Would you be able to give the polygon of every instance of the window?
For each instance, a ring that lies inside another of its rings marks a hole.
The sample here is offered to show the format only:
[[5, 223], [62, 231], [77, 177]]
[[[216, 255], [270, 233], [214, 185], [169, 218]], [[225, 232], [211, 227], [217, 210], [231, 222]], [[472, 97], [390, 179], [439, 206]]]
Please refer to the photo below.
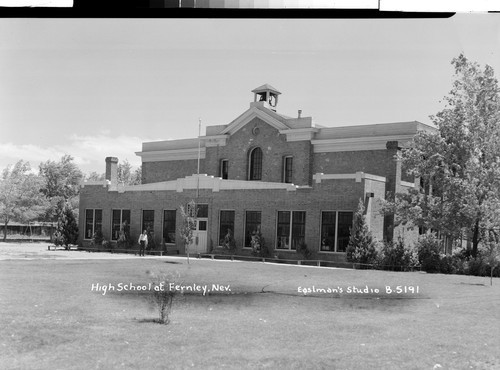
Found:
[[291, 156], [285, 156], [287, 157], [283, 157], [283, 182], [288, 183], [292, 183], [293, 167], [293, 157]]
[[348, 244], [353, 220], [353, 212], [323, 211], [321, 221], [321, 244], [320, 251], [337, 252], [345, 252]]
[[220, 211], [219, 234], [219, 245], [223, 245], [224, 241], [224, 239], [228, 233], [233, 237], [234, 237], [234, 229], [235, 211], [229, 210], [222, 210]]
[[251, 240], [252, 234], [260, 232], [261, 226], [261, 211], [247, 211], [245, 219], [245, 248], [251, 248]]
[[165, 243], [175, 243], [176, 239], [176, 210], [164, 210], [163, 227], [163, 238]]
[[207, 231], [207, 221], [205, 220], [198, 220], [198, 231]]
[[290, 212], [278, 212], [277, 238], [277, 249], [290, 249]]
[[118, 240], [120, 236], [121, 232], [123, 232], [127, 238], [130, 236], [130, 210], [120, 210], [114, 209], [116, 210], [112, 210], [112, 233], [111, 240]]
[[250, 153], [249, 158], [249, 180], [261, 180], [262, 178], [262, 150], [258, 147], [253, 149]]
[[154, 210], [143, 210], [142, 227], [141, 232], [145, 230], [146, 230], [149, 235], [150, 233], [154, 236]]
[[347, 248], [349, 240], [350, 234], [350, 229], [352, 228], [353, 218], [353, 212], [338, 212], [338, 224], [337, 247], [337, 252], [345, 252]]
[[85, 216], [85, 232], [84, 239], [92, 239], [96, 232], [102, 232], [102, 209], [86, 209]]
[[197, 217], [200, 218], [208, 218], [208, 205], [206, 204], [198, 204], [197, 207]]
[[335, 245], [336, 223], [336, 212], [332, 211], [326, 211], [322, 213], [321, 230], [321, 251], [328, 251], [335, 252]]
[[220, 177], [223, 179], [228, 179], [228, 169], [229, 161], [226, 159], [222, 159], [220, 162]]
[[305, 226], [306, 212], [302, 211], [278, 211], [277, 240], [277, 249], [287, 249], [296, 250], [299, 245], [305, 241]]

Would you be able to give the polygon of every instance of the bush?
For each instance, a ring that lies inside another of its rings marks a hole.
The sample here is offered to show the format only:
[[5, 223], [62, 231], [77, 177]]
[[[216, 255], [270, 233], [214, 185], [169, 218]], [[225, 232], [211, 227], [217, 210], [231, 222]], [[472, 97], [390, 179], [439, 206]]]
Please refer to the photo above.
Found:
[[356, 213], [354, 214], [353, 223], [349, 240], [348, 246], [346, 250], [346, 257], [348, 262], [353, 262], [363, 264], [372, 264], [377, 262], [377, 256], [376, 243], [373, 238], [371, 233], [368, 229], [364, 214], [364, 206], [362, 200], [360, 199]]
[[470, 275], [479, 276], [490, 276], [491, 274], [495, 277], [500, 277], [500, 268], [497, 264], [493, 265], [493, 274], [491, 270], [492, 266], [491, 260], [490, 262], [487, 257], [482, 256], [477, 257], [468, 259], [466, 265], [466, 274]]
[[97, 230], [94, 234], [91, 240], [91, 246], [96, 247], [97, 247], [101, 246], [104, 240], [104, 238], [103, 234], [101, 230]]
[[117, 248], [120, 249], [126, 249], [130, 248], [133, 244], [130, 235], [129, 235], [121, 230], [120, 229], [119, 239], [118, 237], [117, 244]]
[[147, 235], [148, 241], [146, 249], [150, 251], [153, 251], [157, 249], [157, 244], [154, 237], [154, 233], [148, 230]]
[[54, 243], [56, 246], [60, 246], [64, 245], [64, 238], [62, 234], [58, 229], [54, 234], [53, 239]]
[[230, 228], [229, 230], [228, 228], [227, 233], [220, 241], [220, 246], [225, 250], [229, 251], [234, 252], [236, 248], [236, 242], [232, 234], [232, 232]]
[[427, 272], [433, 273], [441, 271], [440, 260], [440, 247], [438, 239], [436, 238], [434, 234], [427, 234], [420, 237], [416, 245], [418, 260], [421, 266], [421, 269]]
[[385, 270], [400, 271], [406, 271], [410, 270], [416, 266], [418, 262], [417, 258], [414, 256], [413, 252], [410, 248], [406, 248], [405, 245], [404, 239], [400, 237], [396, 242], [385, 242], [382, 247], [381, 251], [379, 253], [378, 263], [379, 267]]
[[265, 257], [268, 256], [268, 250], [265, 244], [265, 240], [259, 228], [258, 230], [253, 232], [251, 238], [252, 255], [261, 257]]
[[298, 246], [296, 252], [300, 254], [301, 254], [304, 259], [308, 259], [311, 257], [312, 253], [308, 248], [306, 243], [305, 242], [301, 242]]
[[111, 251], [113, 247], [112, 242], [108, 240], [103, 240], [102, 245], [102, 249], [106, 251]]
[[150, 303], [158, 312], [158, 323], [163, 324], [168, 324], [170, 321], [170, 315], [174, 299], [178, 292], [177, 290], [170, 290], [170, 284], [173, 283], [176, 285], [179, 277], [179, 273], [154, 273], [148, 272], [151, 278], [151, 284], [152, 282], [150, 293], [148, 298]]
[[441, 273], [448, 274], [453, 274], [458, 273], [458, 272], [462, 267], [461, 261], [459, 258], [452, 256], [447, 255], [444, 255], [440, 256], [439, 266], [439, 270]]

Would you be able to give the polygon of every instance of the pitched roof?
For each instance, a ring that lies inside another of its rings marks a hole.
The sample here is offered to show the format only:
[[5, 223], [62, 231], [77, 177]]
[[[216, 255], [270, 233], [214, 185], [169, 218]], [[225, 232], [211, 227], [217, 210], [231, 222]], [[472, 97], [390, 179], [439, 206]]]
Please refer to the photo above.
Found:
[[268, 84], [265, 84], [252, 90], [252, 92], [257, 93], [266, 91], [270, 91], [276, 94], [280, 94], [282, 93], [272, 86]]

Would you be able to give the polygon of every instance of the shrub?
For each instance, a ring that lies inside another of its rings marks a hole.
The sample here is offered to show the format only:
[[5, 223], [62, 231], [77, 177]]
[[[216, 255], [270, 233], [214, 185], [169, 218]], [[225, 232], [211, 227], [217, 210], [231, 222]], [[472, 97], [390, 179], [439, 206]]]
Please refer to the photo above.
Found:
[[91, 240], [91, 246], [96, 247], [97, 247], [101, 246], [104, 240], [104, 237], [101, 230], [97, 230], [94, 234]]
[[[491, 272], [492, 265], [488, 259], [482, 256], [477, 257], [468, 259], [467, 264], [467, 268], [466, 272], [468, 275], [481, 276], [490, 276]], [[499, 276], [498, 271], [498, 267], [493, 269], [493, 277]]]
[[252, 231], [251, 239], [252, 255], [256, 256], [265, 257], [268, 255], [268, 250], [265, 244], [265, 240], [259, 228], [259, 229], [253, 232]]
[[131, 236], [121, 230], [117, 241], [117, 248], [120, 249], [127, 249], [131, 247], [132, 245], [132, 241]]
[[231, 251], [235, 251], [236, 247], [236, 242], [232, 234], [232, 232], [230, 228], [229, 230], [228, 228], [227, 233], [224, 237], [220, 242], [220, 244], [223, 248], [224, 250]]
[[311, 257], [312, 253], [308, 248], [306, 243], [302, 241], [298, 246], [296, 252], [302, 255], [304, 259], [308, 259]]
[[438, 239], [436, 238], [434, 234], [425, 234], [420, 237], [418, 241], [416, 246], [418, 258], [418, 262], [420, 263], [422, 270], [433, 273], [434, 272], [440, 272], [441, 268], [440, 263], [440, 248]]
[[63, 240], [63, 244], [68, 248], [70, 244], [76, 244], [78, 237], [78, 225], [74, 213], [70, 207], [66, 206], [64, 209], [59, 221], [59, 226], [58, 231], [61, 235]]
[[414, 255], [412, 249], [406, 247], [403, 237], [399, 237], [397, 242], [385, 242], [382, 247], [379, 253], [378, 263], [381, 268], [385, 270], [402, 271], [407, 271], [412, 269], [418, 262], [417, 258]]
[[152, 251], [156, 250], [157, 246], [157, 244], [154, 237], [154, 233], [148, 230], [147, 233], [147, 238], [148, 241], [146, 249], [150, 251]]
[[458, 258], [448, 255], [442, 255], [441, 257], [440, 255], [439, 268], [439, 272], [446, 274], [454, 274], [458, 272], [456, 271], [459, 271], [460, 260]]
[[53, 239], [54, 243], [56, 246], [60, 246], [64, 245], [64, 238], [62, 234], [58, 229], [54, 234]]
[[364, 206], [362, 200], [360, 199], [356, 213], [354, 215], [352, 228], [346, 253], [347, 262], [352, 262], [364, 264], [371, 264], [376, 262], [377, 256], [376, 243], [373, 238], [371, 233], [368, 229], [364, 214]]
[[170, 321], [170, 315], [174, 299], [177, 294], [178, 290], [170, 290], [170, 284], [172, 283], [177, 284], [179, 273], [154, 273], [148, 272], [151, 278], [151, 290], [148, 298], [150, 303], [158, 312], [158, 323], [163, 324], [168, 324]]
[[108, 240], [103, 240], [102, 245], [102, 249], [106, 251], [111, 251], [113, 247], [112, 242]]

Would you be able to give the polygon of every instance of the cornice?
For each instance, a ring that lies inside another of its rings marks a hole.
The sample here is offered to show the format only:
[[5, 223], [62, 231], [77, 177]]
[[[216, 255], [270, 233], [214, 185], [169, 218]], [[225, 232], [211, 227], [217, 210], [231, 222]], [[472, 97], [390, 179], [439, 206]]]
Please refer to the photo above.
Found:
[[315, 133], [319, 131], [317, 128], [301, 128], [297, 129], [292, 129], [280, 130], [279, 133], [282, 134], [286, 135], [286, 138], [287, 142], [302, 141], [310, 141], [314, 137]]
[[227, 190], [276, 190], [295, 191], [300, 188], [296, 185], [285, 183], [255, 181], [235, 180], [224, 180], [218, 177], [210, 176], [203, 174], [198, 175], [195, 174], [170, 181], [145, 184], [130, 186], [120, 186], [112, 188], [108, 188], [109, 191], [118, 191], [118, 193], [144, 191], [171, 191], [182, 192], [186, 190], [204, 189], [216, 192]]
[[355, 180], [355, 182], [361, 182], [362, 179], [367, 179], [382, 182], [387, 182], [385, 177], [369, 174], [362, 172], [355, 172], [357, 173], [345, 174], [331, 174], [317, 173], [313, 175], [313, 179], [316, 183], [320, 183], [324, 180]]
[[205, 158], [206, 149], [202, 147], [198, 153], [198, 148], [181, 149], [169, 150], [156, 151], [146, 152], [136, 152], [135, 154], [141, 157], [142, 162], [168, 161], [184, 160], [193, 159], [197, 159], [199, 154], [201, 159]]
[[210, 136], [206, 136], [199, 138], [204, 142], [204, 146], [207, 147], [225, 146], [227, 142], [229, 135], [212, 135]]
[[373, 150], [385, 150], [387, 141], [398, 141], [401, 147], [407, 147], [413, 138], [413, 135], [392, 135], [388, 136], [368, 137], [334, 139], [329, 139], [311, 140], [315, 153], [330, 152], [354, 151]]

